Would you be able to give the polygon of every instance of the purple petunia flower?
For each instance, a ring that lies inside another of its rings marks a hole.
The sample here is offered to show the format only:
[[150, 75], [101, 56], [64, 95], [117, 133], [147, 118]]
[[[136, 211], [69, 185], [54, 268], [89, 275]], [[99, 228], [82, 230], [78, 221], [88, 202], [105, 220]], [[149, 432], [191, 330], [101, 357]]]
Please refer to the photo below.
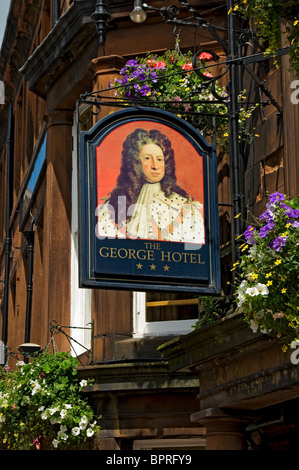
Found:
[[151, 90], [149, 87], [150, 86], [144, 85], [146, 86], [142, 86], [140, 90], [140, 95], [143, 96], [147, 96], [149, 92], [150, 94]]
[[284, 203], [281, 203], [281, 207], [285, 209], [285, 212], [288, 217], [294, 218], [298, 218], [299, 214], [299, 210], [298, 209], [294, 209]]
[[150, 79], [155, 83], [157, 82], [158, 78], [158, 76], [156, 72], [151, 72], [150, 75]]
[[257, 244], [257, 241], [254, 235], [256, 230], [255, 228], [250, 225], [244, 233], [245, 238], [247, 243], [252, 245]]
[[268, 223], [260, 229], [259, 234], [260, 238], [264, 238], [265, 237], [272, 231], [275, 226], [275, 223], [271, 221]]
[[132, 59], [128, 61], [127, 62], [125, 66], [128, 67], [134, 67], [138, 66], [138, 61], [137, 61], [133, 59]]
[[289, 223], [295, 228], [299, 228], [299, 223], [298, 221], [294, 221], [290, 219], [289, 218], [288, 223]]
[[269, 196], [270, 203], [274, 203], [276, 202], [285, 200], [285, 198], [284, 194], [280, 193], [276, 191], [274, 193]]
[[270, 222], [274, 221], [274, 216], [273, 212], [269, 209], [266, 210], [266, 211], [259, 216], [259, 220], [261, 220], [265, 219], [267, 221], [265, 222]]
[[278, 250], [279, 252], [281, 247], [285, 246], [286, 242], [289, 237], [286, 237], [280, 236], [276, 238], [269, 244], [270, 248], [271, 248], [278, 252]]

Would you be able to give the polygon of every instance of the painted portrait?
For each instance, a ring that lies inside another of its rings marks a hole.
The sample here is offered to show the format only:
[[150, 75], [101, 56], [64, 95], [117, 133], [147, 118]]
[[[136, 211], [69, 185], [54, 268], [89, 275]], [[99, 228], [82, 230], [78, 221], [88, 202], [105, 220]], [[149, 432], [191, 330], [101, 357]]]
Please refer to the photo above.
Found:
[[203, 158], [187, 138], [171, 126], [158, 122], [138, 120], [125, 123], [115, 128], [102, 139], [96, 149], [97, 212], [97, 221], [96, 234], [99, 239], [110, 238], [133, 239], [205, 244], [204, 181]]

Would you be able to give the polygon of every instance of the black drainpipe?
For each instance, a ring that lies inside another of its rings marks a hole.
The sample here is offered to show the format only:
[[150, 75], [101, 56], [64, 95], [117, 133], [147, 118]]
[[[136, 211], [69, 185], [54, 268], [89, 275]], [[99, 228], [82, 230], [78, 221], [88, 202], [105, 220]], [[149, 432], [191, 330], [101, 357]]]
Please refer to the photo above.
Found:
[[10, 101], [9, 108], [8, 125], [6, 147], [6, 223], [6, 233], [4, 241], [5, 264], [4, 285], [2, 328], [2, 341], [4, 348], [4, 352], [5, 356], [4, 361], [6, 364], [8, 323], [8, 308], [9, 286], [9, 281], [11, 262], [11, 241], [10, 220], [12, 201], [11, 193], [13, 168], [12, 164], [13, 160], [14, 127], [14, 119], [12, 107], [12, 103]]
[[27, 279], [27, 285], [26, 290], [27, 294], [26, 305], [26, 312], [25, 333], [25, 343], [31, 342], [30, 341], [31, 317], [33, 285], [32, 286], [33, 276], [33, 271], [34, 249], [34, 219], [32, 219], [29, 230], [23, 232], [24, 235], [27, 241], [28, 264]]

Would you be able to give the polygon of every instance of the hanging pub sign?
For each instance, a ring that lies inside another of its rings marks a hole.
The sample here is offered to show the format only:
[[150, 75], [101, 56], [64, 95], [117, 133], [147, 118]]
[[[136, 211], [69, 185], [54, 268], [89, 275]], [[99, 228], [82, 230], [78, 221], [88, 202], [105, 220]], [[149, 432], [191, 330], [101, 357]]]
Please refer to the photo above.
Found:
[[129, 108], [111, 114], [98, 122], [89, 131], [80, 133], [80, 286], [85, 287], [94, 287], [114, 289], [181, 291], [199, 293], [220, 293], [219, 235], [218, 220], [216, 152], [192, 126], [172, 113], [150, 108]]

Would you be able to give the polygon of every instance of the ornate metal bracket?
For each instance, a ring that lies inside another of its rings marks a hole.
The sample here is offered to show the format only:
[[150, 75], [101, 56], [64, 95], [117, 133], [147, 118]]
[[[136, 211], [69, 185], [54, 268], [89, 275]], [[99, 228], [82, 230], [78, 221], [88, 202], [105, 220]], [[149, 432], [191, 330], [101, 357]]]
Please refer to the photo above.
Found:
[[[70, 343], [71, 343], [71, 341], [77, 344], [83, 348], [86, 352], [86, 356], [91, 357], [91, 364], [93, 363], [94, 357], [94, 321], [93, 321], [89, 323], [84, 327], [68, 326], [63, 325], [59, 325], [54, 319], [50, 323], [51, 342], [54, 343], [54, 337], [53, 339], [54, 334], [56, 334], [60, 333], [64, 334]], [[91, 330], [91, 349], [87, 348], [65, 332], [64, 329], [86, 329]]]

